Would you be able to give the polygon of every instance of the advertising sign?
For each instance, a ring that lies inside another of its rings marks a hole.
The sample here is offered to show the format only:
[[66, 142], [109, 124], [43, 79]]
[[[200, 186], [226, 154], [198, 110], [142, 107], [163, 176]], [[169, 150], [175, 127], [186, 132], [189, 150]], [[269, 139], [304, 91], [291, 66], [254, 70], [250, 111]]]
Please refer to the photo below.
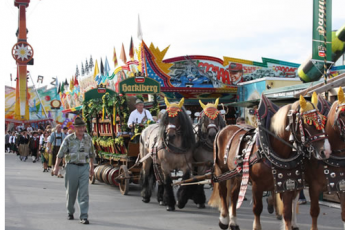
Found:
[[[332, 4], [331, 0], [313, 0], [313, 28], [312, 51], [312, 59], [318, 61], [324, 61], [325, 55], [327, 60], [327, 61], [331, 61], [332, 55], [332, 42], [331, 44], [332, 38]], [[324, 40], [324, 36], [327, 36], [327, 45], [325, 48]], [[325, 29], [326, 26], [326, 31]]]

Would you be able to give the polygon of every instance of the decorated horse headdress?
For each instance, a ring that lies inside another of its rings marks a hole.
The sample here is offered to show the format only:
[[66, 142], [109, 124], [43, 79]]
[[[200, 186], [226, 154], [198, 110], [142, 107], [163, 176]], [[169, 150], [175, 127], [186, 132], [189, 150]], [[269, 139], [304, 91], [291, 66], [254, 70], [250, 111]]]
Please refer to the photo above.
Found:
[[199, 100], [199, 102], [202, 108], [203, 108], [203, 112], [204, 112], [206, 116], [213, 120], [216, 118], [217, 118], [218, 114], [219, 114], [219, 110], [217, 108], [219, 102], [219, 98], [217, 98], [215, 104], [209, 103], [206, 105], [201, 102], [201, 100]]
[[345, 99], [344, 92], [342, 88], [343, 87], [339, 87], [338, 96], [338, 104], [337, 111], [335, 112], [341, 111], [345, 111]]
[[310, 125], [314, 125], [317, 130], [321, 130], [324, 129], [326, 121], [327, 118], [323, 115], [316, 109], [318, 101], [317, 94], [314, 92], [312, 96], [312, 101], [311, 103], [306, 101], [302, 95], [300, 95], [300, 112], [304, 123]]
[[181, 99], [179, 103], [169, 103], [169, 102], [165, 96], [164, 101], [165, 99], [165, 103], [167, 107], [166, 111], [167, 111], [169, 117], [175, 117], [179, 114], [177, 113], [180, 112], [182, 107], [184, 103], [184, 98]]

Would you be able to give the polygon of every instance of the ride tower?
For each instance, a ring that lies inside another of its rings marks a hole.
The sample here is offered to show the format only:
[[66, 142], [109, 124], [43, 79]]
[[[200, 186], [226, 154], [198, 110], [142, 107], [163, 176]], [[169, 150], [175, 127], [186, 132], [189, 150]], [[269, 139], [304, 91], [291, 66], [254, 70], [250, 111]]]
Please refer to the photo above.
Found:
[[18, 29], [16, 34], [17, 38], [17, 42], [12, 48], [12, 55], [16, 62], [17, 66], [16, 96], [15, 109], [14, 118], [17, 120], [29, 120], [29, 108], [28, 104], [27, 83], [27, 64], [33, 64], [33, 58], [34, 52], [32, 47], [27, 41], [27, 35], [28, 31], [26, 27], [26, 8], [29, 6], [30, 0], [14, 0], [14, 5], [19, 8], [18, 17]]

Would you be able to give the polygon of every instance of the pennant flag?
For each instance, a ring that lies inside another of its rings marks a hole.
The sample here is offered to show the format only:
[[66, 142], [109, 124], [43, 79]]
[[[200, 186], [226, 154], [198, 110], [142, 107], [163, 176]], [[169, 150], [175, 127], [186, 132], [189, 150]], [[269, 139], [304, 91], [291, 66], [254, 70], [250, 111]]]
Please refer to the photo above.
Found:
[[104, 76], [104, 68], [102, 60], [102, 57], [101, 60], [100, 67], [101, 75]]
[[122, 42], [122, 47], [121, 51], [120, 58], [123, 62], [125, 65], [127, 62], [127, 60], [125, 51], [123, 43]]
[[69, 86], [69, 84], [66, 78], [65, 80], [65, 84], [63, 85], [68, 86]]
[[87, 75], [89, 72], [89, 66], [86, 58], [85, 68]]
[[109, 76], [110, 68], [107, 58], [106, 56], [104, 69], [105, 73], [105, 76]]
[[94, 66], [92, 56], [90, 58], [89, 66], [89, 70], [92, 71], [92, 69]]
[[118, 64], [116, 53], [115, 48], [114, 46], [114, 51], [113, 58], [114, 66], [115, 68]]
[[140, 18], [139, 14], [138, 17], [138, 26], [137, 37], [141, 42], [143, 39], [143, 35], [141, 27]]
[[79, 76], [79, 72], [77, 64], [76, 67], [76, 74], [74, 75]]
[[60, 94], [61, 90], [61, 83], [59, 83], [58, 88], [58, 92], [56, 93]]
[[64, 82], [62, 82], [61, 85], [60, 89], [60, 93], [63, 94], [64, 92]]
[[72, 79], [71, 77], [69, 88], [72, 93], [74, 86], [74, 80], [72, 75]]
[[[84, 76], [85, 72], [83, 65], [83, 63], [81, 63], [81, 75]], [[77, 76], [76, 75], [76, 77], [77, 77]]]
[[134, 61], [134, 49], [133, 40], [131, 36], [131, 39], [129, 51], [129, 55], [132, 61], [133, 59]]
[[74, 85], [76, 86], [80, 84], [79, 83], [77, 77], [76, 77], [74, 81]]
[[[99, 70], [97, 61], [96, 59], [94, 71], [94, 76], [93, 74], [94, 80], [99, 73]], [[90, 65], [92, 62], [92, 58], [90, 61]]]

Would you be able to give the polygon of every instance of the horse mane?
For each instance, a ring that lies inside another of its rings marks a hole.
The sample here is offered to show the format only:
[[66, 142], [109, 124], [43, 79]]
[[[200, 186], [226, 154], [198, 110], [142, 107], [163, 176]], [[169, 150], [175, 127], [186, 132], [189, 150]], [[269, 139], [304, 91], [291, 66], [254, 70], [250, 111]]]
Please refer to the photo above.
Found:
[[335, 100], [331, 106], [330, 110], [327, 116], [327, 122], [329, 121], [333, 123], [331, 124], [333, 127], [335, 118], [335, 116], [331, 116], [334, 115], [335, 115], [335, 111], [337, 106], [339, 105], [339, 101], [337, 100], [336, 102]]
[[[179, 122], [181, 129], [182, 147], [185, 148], [189, 149], [195, 146], [195, 136], [192, 124], [190, 119], [186, 112], [185, 107], [181, 107], [181, 112], [178, 112], [178, 116]], [[169, 119], [168, 112], [166, 112], [162, 117], [159, 123], [159, 129], [158, 133], [160, 138], [164, 141], [164, 135], [166, 127], [168, 124]]]
[[288, 117], [287, 116], [288, 112], [292, 107], [291, 103], [280, 108], [273, 116], [271, 121], [270, 130], [276, 134], [276, 135], [281, 136], [285, 131], [286, 126]]

